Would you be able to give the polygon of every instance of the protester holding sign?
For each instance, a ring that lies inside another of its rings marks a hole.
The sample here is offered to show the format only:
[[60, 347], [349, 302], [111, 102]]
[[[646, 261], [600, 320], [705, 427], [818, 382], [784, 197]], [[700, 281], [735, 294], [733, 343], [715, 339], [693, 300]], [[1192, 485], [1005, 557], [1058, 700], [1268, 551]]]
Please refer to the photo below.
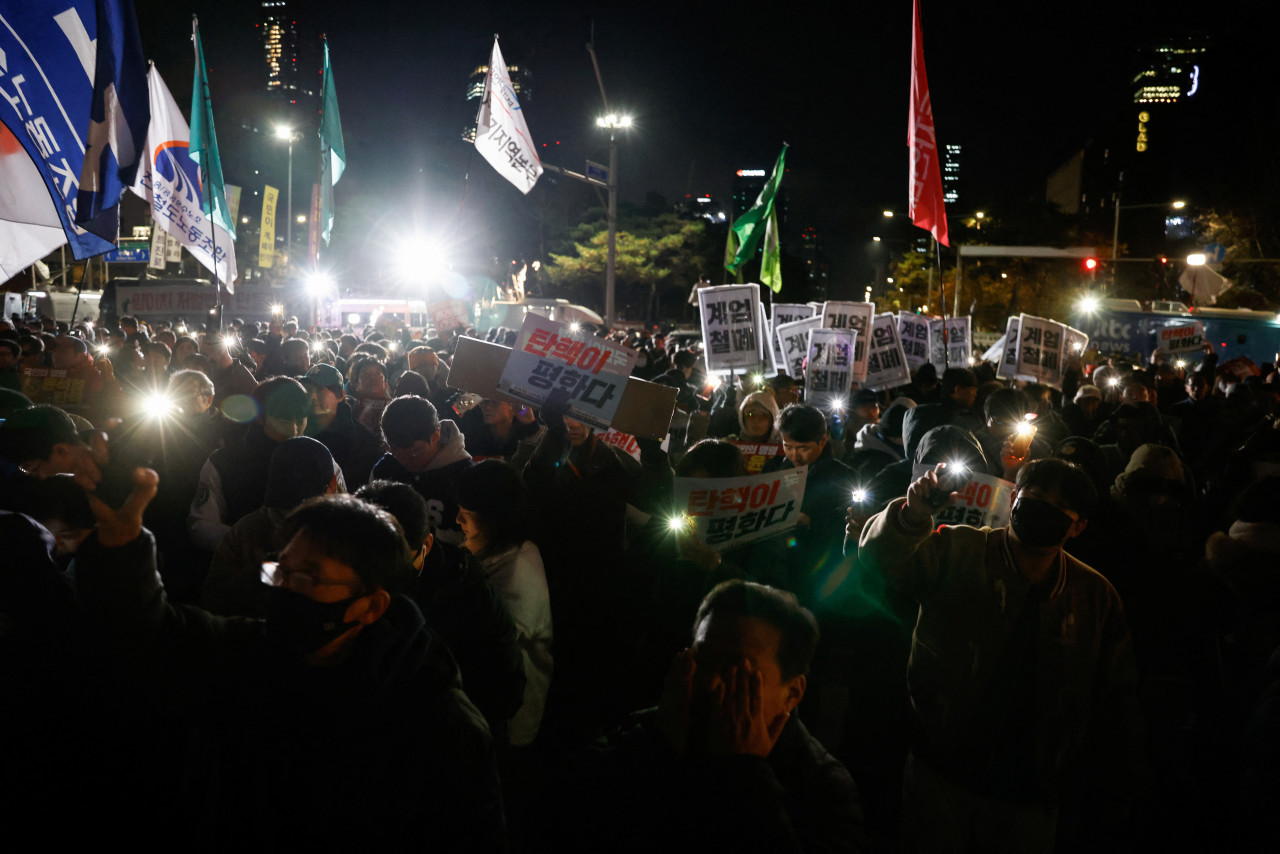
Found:
[[1092, 483], [1081, 469], [1059, 460], [1041, 460], [1021, 470], [1009, 528], [942, 527], [935, 531], [934, 512], [957, 501], [939, 487], [947, 468], [940, 465], [915, 481], [906, 495], [870, 521], [860, 539], [858, 562], [868, 572], [878, 572], [921, 605], [908, 670], [914, 728], [904, 787], [903, 822], [915, 851], [984, 846], [979, 840], [999, 839], [1017, 851], [1052, 851], [1061, 801], [1083, 795], [1118, 806], [1135, 795], [1139, 723], [1133, 650], [1121, 601], [1109, 581], [1063, 551], [1064, 545], [1084, 531], [1097, 496]]

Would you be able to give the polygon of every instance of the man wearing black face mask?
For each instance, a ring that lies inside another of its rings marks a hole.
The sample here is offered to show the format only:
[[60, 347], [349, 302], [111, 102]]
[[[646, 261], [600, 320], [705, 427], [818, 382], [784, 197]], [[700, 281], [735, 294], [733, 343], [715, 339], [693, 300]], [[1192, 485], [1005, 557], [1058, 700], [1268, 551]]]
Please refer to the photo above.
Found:
[[1136, 674], [1130, 637], [1119, 597], [1106, 579], [1063, 551], [1066, 543], [1084, 530], [1097, 493], [1084, 471], [1060, 459], [1032, 461], [1019, 472], [1010, 526], [999, 529], [943, 526], [934, 532], [931, 513], [957, 499], [954, 493], [940, 502], [937, 468], [912, 484], [907, 495], [870, 520], [862, 533], [858, 561], [868, 571], [878, 571], [920, 605], [907, 675], [914, 718], [904, 786], [903, 823], [909, 836], [905, 850], [1052, 851], [1060, 809], [1071, 811], [1070, 829], [1085, 836], [1106, 834], [1132, 795], [1133, 748], [1137, 743]]
[[[346, 494], [306, 501], [284, 521], [285, 545], [276, 562], [263, 565], [263, 578], [270, 586], [266, 620], [217, 617], [197, 608], [168, 603], [155, 571], [153, 540], [141, 523], [143, 510], [156, 491], [156, 473], [138, 468], [133, 492], [120, 509], [91, 498], [98, 529], [80, 548], [77, 595], [106, 657], [129, 665], [124, 674], [146, 689], [139, 713], [156, 716], [148, 700], [156, 695], [191, 718], [202, 750], [188, 758], [180, 776], [207, 788], [161, 808], [180, 811], [184, 826], [205, 828], [210, 848], [335, 849], [438, 847], [449, 849], [501, 850], [505, 845], [505, 825], [492, 741], [483, 718], [463, 693], [456, 664], [410, 600], [387, 592], [409, 562], [405, 541], [395, 521], [383, 511]], [[334, 821], [334, 815], [358, 817], [358, 821]]]

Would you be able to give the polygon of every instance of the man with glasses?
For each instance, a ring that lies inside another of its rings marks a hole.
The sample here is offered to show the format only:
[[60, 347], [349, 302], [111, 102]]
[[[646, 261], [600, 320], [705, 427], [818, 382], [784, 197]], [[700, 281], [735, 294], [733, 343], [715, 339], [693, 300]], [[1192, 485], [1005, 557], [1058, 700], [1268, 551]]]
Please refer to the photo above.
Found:
[[266, 620], [216, 617], [195, 607], [170, 604], [156, 575], [152, 538], [142, 527], [142, 513], [156, 491], [156, 473], [138, 468], [132, 492], [119, 508], [90, 499], [99, 526], [83, 547], [77, 569], [80, 599], [103, 652], [134, 666], [128, 672], [150, 689], [139, 702], [149, 711], [155, 692], [199, 723], [209, 754], [185, 758], [184, 779], [197, 780], [207, 790], [183, 805], [202, 810], [193, 820], [210, 848], [307, 849], [434, 847], [503, 850], [505, 826], [492, 742], [484, 720], [463, 692], [457, 666], [408, 598], [388, 593], [409, 562], [405, 541], [395, 521], [383, 511], [350, 496], [327, 496], [304, 503], [286, 519], [287, 546], [262, 572], [270, 588]]

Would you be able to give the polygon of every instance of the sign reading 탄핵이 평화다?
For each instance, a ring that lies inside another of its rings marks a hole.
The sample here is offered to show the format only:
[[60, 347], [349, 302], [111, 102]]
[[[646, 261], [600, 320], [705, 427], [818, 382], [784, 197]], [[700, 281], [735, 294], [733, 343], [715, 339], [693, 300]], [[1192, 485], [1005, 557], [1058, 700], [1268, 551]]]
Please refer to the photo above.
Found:
[[[982, 473], [970, 471], [967, 481], [955, 491], [958, 495], [956, 503], [933, 513], [934, 522], [938, 525], [966, 525], [979, 528], [984, 527], [998, 528], [1009, 525], [1015, 484], [1003, 479]], [[913, 481], [921, 477], [933, 467], [919, 464], [913, 467], [912, 476]]]
[[807, 476], [807, 466], [775, 472], [731, 478], [674, 478], [675, 503], [692, 522], [697, 539], [705, 546], [718, 551], [743, 545], [789, 530], [798, 523]]
[[572, 331], [568, 325], [531, 313], [527, 314], [498, 384], [498, 390], [529, 403], [542, 405], [556, 389], [568, 393], [568, 416], [603, 430], [610, 426], [637, 357], [636, 352], [598, 338], [586, 330]]

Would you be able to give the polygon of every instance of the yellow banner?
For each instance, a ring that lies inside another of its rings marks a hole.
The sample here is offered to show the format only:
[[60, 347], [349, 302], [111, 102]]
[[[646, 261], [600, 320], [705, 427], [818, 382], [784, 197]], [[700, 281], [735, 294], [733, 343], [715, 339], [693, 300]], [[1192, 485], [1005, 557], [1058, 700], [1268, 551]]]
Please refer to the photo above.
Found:
[[258, 266], [264, 268], [271, 268], [274, 262], [275, 246], [275, 225], [277, 202], [279, 193], [279, 189], [266, 185], [264, 192], [260, 237]]

